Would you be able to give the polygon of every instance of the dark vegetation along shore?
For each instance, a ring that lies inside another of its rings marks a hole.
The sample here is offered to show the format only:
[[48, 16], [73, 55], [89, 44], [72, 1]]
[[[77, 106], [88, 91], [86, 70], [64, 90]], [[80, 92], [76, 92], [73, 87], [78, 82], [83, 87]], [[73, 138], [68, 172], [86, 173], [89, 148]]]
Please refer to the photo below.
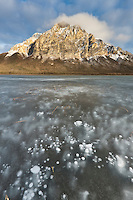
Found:
[[46, 74], [49, 75], [79, 75], [133, 75], [133, 62], [122, 61], [122, 63], [118, 63], [118, 62], [108, 57], [109, 58], [100, 57], [96, 60], [91, 60], [91, 62], [85, 61], [82, 62], [78, 60], [66, 60], [66, 61], [58, 59], [54, 60], [47, 59], [44, 63], [40, 61], [42, 60], [34, 59], [31, 57], [24, 58], [18, 53], [16, 53], [9, 57], [5, 57], [7, 53], [4, 53], [0, 55], [0, 74], [15, 74], [40, 75]]

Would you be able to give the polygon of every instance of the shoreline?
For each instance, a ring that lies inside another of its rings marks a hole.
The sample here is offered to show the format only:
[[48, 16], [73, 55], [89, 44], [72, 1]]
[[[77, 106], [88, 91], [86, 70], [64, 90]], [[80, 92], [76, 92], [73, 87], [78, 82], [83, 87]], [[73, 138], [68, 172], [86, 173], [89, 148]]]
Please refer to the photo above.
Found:
[[5, 75], [18, 75], [22, 76], [20, 75], [24, 76], [22, 75], [27, 76], [133, 76], [133, 72], [132, 74], [124, 74], [116, 73], [102, 74], [84, 74], [78, 73], [80, 74], [76, 73], [78, 74], [74, 73], [76, 74], [72, 73], [74, 74], [70, 73], [71, 74], [67, 73], [68, 74], [62, 73], [63, 74], [59, 73], [45, 73], [47, 74], [43, 73], [22, 73], [24, 74], [18, 73], [0, 73], [0, 76]]

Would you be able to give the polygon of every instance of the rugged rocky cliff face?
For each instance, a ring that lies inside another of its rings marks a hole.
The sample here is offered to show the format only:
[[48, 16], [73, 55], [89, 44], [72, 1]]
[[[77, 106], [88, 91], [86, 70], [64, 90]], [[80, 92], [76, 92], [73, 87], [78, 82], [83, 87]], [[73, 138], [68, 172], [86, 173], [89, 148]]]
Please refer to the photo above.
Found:
[[[57, 64], [57, 60], [59, 60], [58, 65], [64, 67], [63, 65], [69, 64], [75, 65], [75, 71], [77, 65], [81, 65], [85, 67], [85, 73], [89, 74], [89, 68], [97, 68], [93, 71], [99, 71], [101, 68], [104, 75], [104, 70], [111, 73], [123, 73], [123, 68], [125, 74], [127, 65], [127, 71], [133, 74], [133, 55], [130, 53], [121, 49], [120, 47], [116, 47], [110, 44], [105, 43], [100, 39], [96, 39], [91, 33], [89, 34], [78, 25], [72, 26], [64, 22], [54, 25], [50, 30], [43, 33], [36, 33], [31, 37], [25, 41], [19, 44], [17, 44], [9, 50], [5, 57], [8, 59], [12, 57], [16, 54], [21, 55], [24, 61], [26, 58], [28, 63], [30, 59], [33, 61], [37, 60], [41, 63], [44, 63], [44, 66], [48, 65], [52, 66]], [[68, 65], [67, 68], [68, 70]]]

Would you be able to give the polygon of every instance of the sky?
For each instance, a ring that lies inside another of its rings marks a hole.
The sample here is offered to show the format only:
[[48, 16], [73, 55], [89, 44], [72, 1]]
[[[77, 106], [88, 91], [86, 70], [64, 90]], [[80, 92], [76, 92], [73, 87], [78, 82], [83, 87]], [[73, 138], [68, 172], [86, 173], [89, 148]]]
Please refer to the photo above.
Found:
[[61, 21], [65, 21], [70, 24], [75, 25], [79, 25], [89, 33], [91, 33], [97, 38], [99, 38], [106, 42], [116, 46], [120, 46], [124, 50], [126, 50], [133, 53], [133, 0], [5, 0], [0, 0], [0, 53], [7, 52], [12, 46], [25, 40], [30, 37], [36, 32], [44, 32], [51, 28], [55, 24]]

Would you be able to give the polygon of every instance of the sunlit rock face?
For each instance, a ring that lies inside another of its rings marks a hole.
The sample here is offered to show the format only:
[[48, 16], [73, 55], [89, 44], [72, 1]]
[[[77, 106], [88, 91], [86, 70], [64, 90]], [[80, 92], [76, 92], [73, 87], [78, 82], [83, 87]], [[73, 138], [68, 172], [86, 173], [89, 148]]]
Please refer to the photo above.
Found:
[[16, 53], [20, 53], [22, 56], [27, 57], [28, 57], [30, 50], [30, 49], [32, 45], [38, 38], [39, 36], [40, 38], [41, 33], [36, 33], [31, 37], [27, 39], [28, 40], [21, 42], [23, 43], [19, 43], [14, 46], [11, 48], [6, 56], [6, 57], [11, 56]]
[[116, 47], [112, 45], [104, 43], [102, 40], [98, 39], [95, 38], [93, 34], [89, 33], [88, 33], [79, 26], [77, 25], [73, 26], [68, 24], [64, 22], [62, 22], [55, 25], [49, 30], [43, 33], [44, 34], [38, 33], [36, 33], [31, 37], [25, 41], [12, 47], [6, 56], [10, 56], [17, 52], [24, 56], [25, 57], [31, 56], [35, 59], [39, 59], [43, 62], [49, 58], [53, 60], [57, 59], [66, 60], [77, 59], [81, 61], [94, 59], [97, 60], [97, 58], [101, 56], [105, 58], [105, 57], [109, 57], [115, 60], [121, 59], [125, 60], [129, 60], [130, 54], [129, 52], [125, 51], [123, 51], [120, 47]]

